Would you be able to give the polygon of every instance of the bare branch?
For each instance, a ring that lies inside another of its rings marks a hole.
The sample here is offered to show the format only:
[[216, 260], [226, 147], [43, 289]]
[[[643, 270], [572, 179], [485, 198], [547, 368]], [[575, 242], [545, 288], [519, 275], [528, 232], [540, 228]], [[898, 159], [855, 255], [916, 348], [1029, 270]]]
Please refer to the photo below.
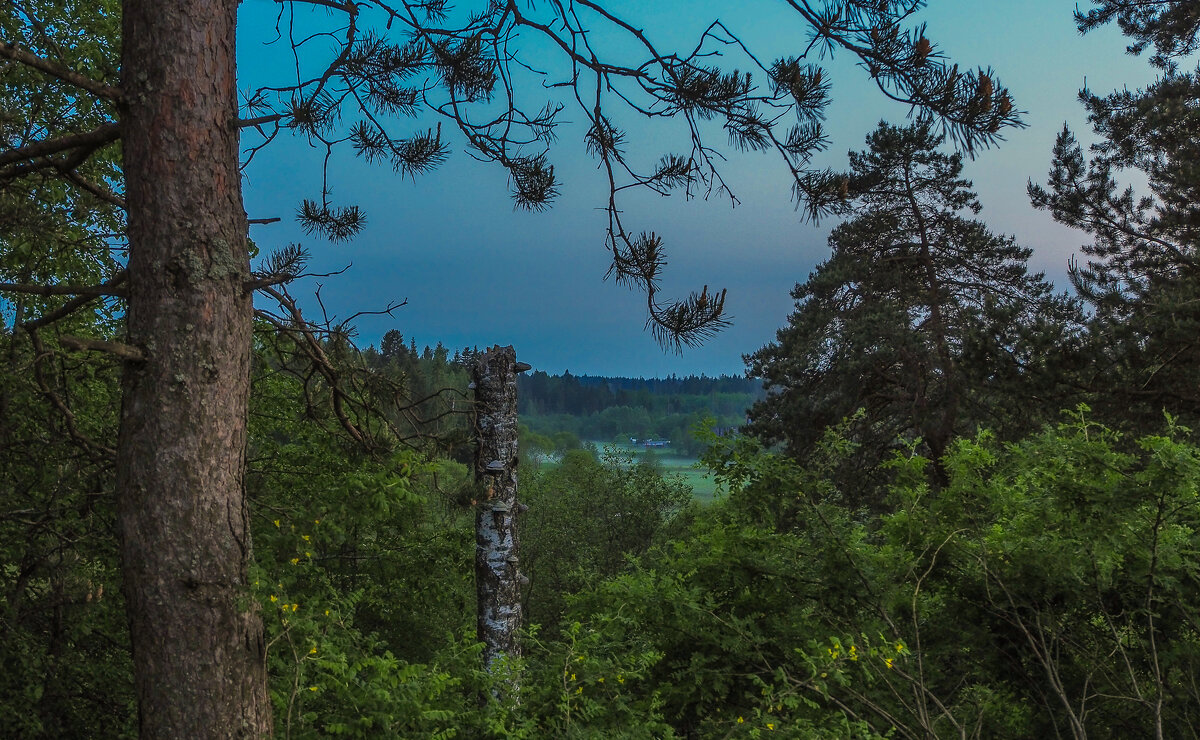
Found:
[[92, 351], [108, 353], [125, 360], [137, 362], [144, 362], [147, 358], [143, 351], [133, 346], [123, 343], [69, 336], [63, 336], [59, 338], [59, 342], [63, 347], [79, 351]]
[[[50, 325], [74, 313], [103, 295], [79, 295], [69, 301], [59, 308], [35, 320], [23, 323], [21, 327], [33, 335], [37, 329]], [[101, 286], [108, 290], [112, 290], [126, 279], [127, 273], [123, 269], [107, 283]]]
[[116, 296], [123, 297], [127, 295], [127, 289], [115, 287], [112, 283], [93, 286], [46, 285], [7, 283], [0, 283], [0, 292], [7, 292], [46, 296], [68, 295], [87, 296]]
[[115, 454], [115, 450], [95, 442], [80, 432], [73, 412], [63, 399], [49, 384], [42, 369], [42, 363], [54, 354], [45, 348], [36, 326], [32, 324], [24, 324], [34, 350], [33, 375], [41, 393], [59, 412], [63, 419], [69, 436], [84, 449], [95, 456], [110, 458]]
[[122, 209], [126, 210], [126, 204], [123, 198], [104, 187], [92, 182], [81, 175], [72, 167], [63, 166], [60, 170], [61, 174], [72, 183], [103, 201]]
[[266, 276], [252, 280], [245, 281], [243, 284], [243, 290], [248, 293], [260, 289], [283, 284], [292, 281], [298, 276], [290, 274], [277, 274]]
[[92, 150], [117, 140], [120, 136], [120, 125], [114, 122], [102, 125], [88, 132], [76, 134], [70, 134], [52, 139], [39, 141], [28, 145], [0, 153], [0, 166], [31, 160], [68, 150], [77, 149]]
[[17, 44], [0, 42], [0, 57], [14, 60], [102, 98], [117, 102], [122, 100], [123, 94], [121, 90], [81, 74], [36, 55], [22, 48]]
[[282, 5], [290, 3], [305, 4], [328, 8], [349, 13], [355, 12], [354, 2], [339, 2], [336, 0], [273, 0], [278, 4]]

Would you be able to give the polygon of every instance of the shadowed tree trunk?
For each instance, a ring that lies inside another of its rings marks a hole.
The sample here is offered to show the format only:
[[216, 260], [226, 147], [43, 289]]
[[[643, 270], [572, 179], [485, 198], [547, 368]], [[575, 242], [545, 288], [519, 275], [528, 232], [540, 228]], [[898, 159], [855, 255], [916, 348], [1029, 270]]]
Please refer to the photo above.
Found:
[[132, 639], [141, 738], [257, 738], [271, 733], [273, 721], [267, 692], [262, 625], [246, 591], [250, 544], [244, 479], [252, 304], [244, 285], [249, 276], [245, 218], [240, 190], [235, 65], [236, 0], [182, 3], [130, 0], [123, 4], [122, 84], [127, 104], [121, 122], [128, 210], [129, 340], [146, 358], [125, 363], [117, 468], [117, 489], [124, 581]]
[[514, 348], [495, 346], [477, 358], [473, 370], [476, 405], [476, 427], [475, 478], [481, 490], [476, 522], [477, 637], [484, 643], [484, 661], [490, 670], [500, 657], [516, 658], [521, 654], [518, 635], [522, 619], [520, 594], [521, 578], [518, 569], [518, 536], [515, 519], [517, 512], [517, 474], [518, 450], [516, 373], [530, 366], [516, 363]]

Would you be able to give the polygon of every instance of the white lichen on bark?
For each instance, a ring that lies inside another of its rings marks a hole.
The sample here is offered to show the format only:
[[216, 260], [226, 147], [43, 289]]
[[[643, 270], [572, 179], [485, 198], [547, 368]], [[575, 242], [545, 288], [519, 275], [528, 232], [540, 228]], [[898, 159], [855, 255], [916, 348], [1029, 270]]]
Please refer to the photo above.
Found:
[[520, 656], [519, 632], [522, 620], [518, 547], [519, 542], [515, 518], [517, 507], [517, 461], [518, 457], [515, 352], [512, 347], [496, 346], [477, 357], [473, 371], [476, 417], [475, 477], [480, 490], [476, 520], [476, 548], [477, 626], [479, 639], [484, 643], [484, 663], [491, 670], [500, 658], [514, 659]]

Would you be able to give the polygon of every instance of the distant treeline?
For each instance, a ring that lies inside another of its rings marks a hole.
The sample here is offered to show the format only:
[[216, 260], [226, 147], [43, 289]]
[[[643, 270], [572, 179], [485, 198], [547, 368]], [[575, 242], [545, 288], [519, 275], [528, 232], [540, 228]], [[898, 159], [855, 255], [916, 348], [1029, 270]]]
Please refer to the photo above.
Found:
[[696, 454], [700, 447], [691, 434], [692, 427], [707, 418], [713, 418], [719, 428], [736, 428], [744, 423], [747, 408], [764, 395], [760, 381], [736, 376], [696, 376], [643, 379], [637, 378], [573, 375], [568, 371], [559, 376], [537, 371], [518, 377], [518, 410], [523, 424], [538, 434], [554, 437], [569, 433], [583, 440], [606, 441], [653, 438], [671, 440], [671, 449], [684, 454]]
[[[583, 441], [606, 442], [653, 438], [671, 440], [670, 450], [685, 455], [696, 455], [703, 449], [690, 432], [697, 424], [711, 417], [722, 432], [737, 429], [745, 423], [747, 409], [765, 396], [760, 380], [730, 375], [653, 378], [610, 377], [572, 374], [551, 375], [541, 370], [518, 375], [518, 413], [531, 445], [561, 451], [578, 447]], [[465, 423], [453, 399], [465, 397], [471, 364], [479, 350], [478, 346], [452, 350], [439, 343], [419, 349], [416, 343], [393, 328], [383, 336], [379, 348], [370, 347], [361, 353], [368, 367], [402, 381], [413, 404], [408, 413], [427, 431], [442, 435]], [[458, 393], [438, 394], [449, 388]]]
[[519, 414], [548, 415], [554, 414], [589, 415], [617, 406], [641, 407], [652, 413], [676, 413], [685, 408], [711, 408], [714, 414], [744, 414], [747, 398], [751, 401], [763, 397], [761, 381], [737, 376], [723, 375], [715, 378], [702, 375], [697, 376], [658, 378], [638, 378], [573, 375], [568, 371], [561, 375], [550, 375], [539, 370], [520, 376], [518, 382]]

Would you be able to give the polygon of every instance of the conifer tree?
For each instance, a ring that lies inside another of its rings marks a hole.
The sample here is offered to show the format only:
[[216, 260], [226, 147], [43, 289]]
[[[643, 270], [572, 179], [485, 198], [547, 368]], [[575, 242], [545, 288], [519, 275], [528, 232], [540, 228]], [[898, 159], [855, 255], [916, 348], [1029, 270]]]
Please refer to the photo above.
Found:
[[1137, 55], [1153, 46], [1154, 53], [1150, 60], [1153, 65], [1165, 70], [1177, 69], [1177, 59], [1193, 54], [1200, 46], [1200, 5], [1190, 0], [1157, 0], [1151, 3], [1140, 0], [1097, 0], [1095, 6], [1085, 12], [1076, 8], [1075, 17], [1080, 31], [1085, 33], [1110, 22], [1116, 22], [1123, 33], [1134, 40], [1126, 49], [1130, 54]]
[[[1079, 94], [1098, 140], [1086, 154], [1072, 132], [1064, 127], [1054, 146], [1047, 185], [1028, 185], [1033, 206], [1049, 211], [1056, 220], [1086, 232], [1093, 240], [1081, 247], [1087, 261], [1072, 264], [1070, 276], [1077, 292], [1092, 308], [1086, 354], [1091, 362], [1079, 381], [1090, 393], [1093, 404], [1114, 424], [1146, 430], [1157, 429], [1164, 411], [1193, 420], [1200, 414], [1200, 257], [1200, 168], [1200, 71], [1180, 71], [1176, 60], [1195, 51], [1200, 10], [1195, 3], [1173, 2], [1146, 4], [1113, 1], [1078, 17], [1082, 31], [1114, 19], [1135, 42], [1128, 49], [1133, 54], [1153, 45], [1152, 63], [1165, 71], [1161, 78], [1144, 89], [1097, 95], [1086, 89]], [[1146, 183], [1141, 192], [1118, 180], [1126, 175]]]
[[954, 436], [983, 425], [1016, 433], [1038, 418], [1037, 409], [1056, 412], [1055, 384], [1048, 373], [1058, 347], [1069, 338], [1076, 312], [1071, 302], [1054, 294], [1042, 275], [1027, 272], [1029, 252], [1011, 237], [994, 234], [972, 216], [981, 210], [970, 182], [962, 178], [962, 155], [939, 152], [943, 140], [925, 120], [903, 128], [882, 123], [868, 138], [869, 151], [850, 154], [851, 170], [841, 181], [859, 215], [835, 228], [829, 239], [832, 255], [793, 291], [797, 309], [773, 342], [747, 358], [750, 373], [764, 379], [769, 395], [751, 409], [752, 431], [769, 442], [786, 442], [792, 453], [804, 457], [826, 428], [863, 409], [853, 428], [853, 439], [863, 445], [856, 461], [865, 469], [884, 458], [901, 438], [920, 439], [936, 460]]

